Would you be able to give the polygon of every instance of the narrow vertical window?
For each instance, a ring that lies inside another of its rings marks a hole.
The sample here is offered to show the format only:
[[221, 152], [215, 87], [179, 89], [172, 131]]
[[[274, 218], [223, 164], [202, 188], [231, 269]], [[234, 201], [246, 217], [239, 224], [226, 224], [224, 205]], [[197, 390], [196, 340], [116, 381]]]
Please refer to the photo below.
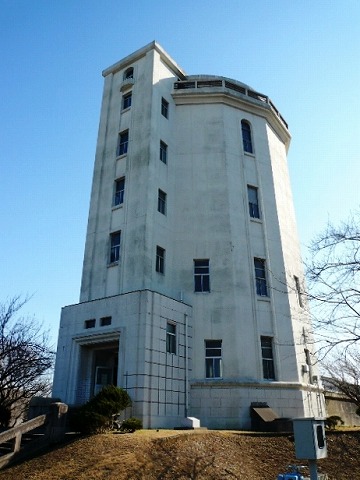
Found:
[[115, 232], [110, 235], [110, 263], [115, 263], [119, 261], [120, 257], [120, 246], [121, 232]]
[[125, 184], [125, 178], [123, 177], [115, 181], [115, 186], [114, 199], [113, 203], [115, 207], [116, 206], [123, 204], [124, 200]]
[[155, 268], [156, 272], [164, 274], [165, 262], [165, 249], [162, 248], [158, 246], [156, 248], [156, 263]]
[[210, 280], [209, 263], [209, 259], [198, 259], [194, 261], [194, 292], [210, 292]]
[[303, 307], [303, 303], [302, 296], [301, 288], [299, 278], [296, 276], [294, 276], [295, 287], [298, 301], [299, 306], [302, 307]]
[[176, 325], [168, 322], [167, 324], [166, 333], [166, 351], [167, 353], [176, 354]]
[[129, 134], [128, 130], [124, 131], [119, 134], [118, 151], [117, 154], [118, 156], [126, 154], [128, 150], [128, 146]]
[[130, 79], [134, 78], [133, 77], [134, 70], [133, 67], [129, 67], [124, 73], [123, 80]]
[[161, 190], [159, 188], [158, 193], [158, 211], [164, 215], [166, 215], [166, 200], [167, 194]]
[[205, 340], [205, 364], [206, 378], [222, 378], [222, 340]]
[[248, 121], [242, 120], [241, 124], [242, 132], [243, 146], [244, 152], [250, 153], [252, 154], [253, 153], [253, 149], [251, 131], [251, 127]]
[[261, 336], [261, 348], [262, 354], [263, 376], [264, 379], [274, 380], [275, 378], [274, 360], [273, 353], [273, 341], [272, 337]]
[[132, 99], [132, 92], [128, 92], [130, 93], [124, 94], [122, 100], [122, 108], [123, 110], [131, 107]]
[[254, 258], [255, 275], [256, 283], [256, 291], [257, 295], [262, 296], [268, 296], [268, 292], [266, 276], [265, 260], [257, 258]]
[[259, 219], [260, 217], [259, 205], [258, 198], [258, 189], [255, 187], [247, 185], [248, 198], [249, 212], [251, 218], [255, 218]]
[[168, 110], [169, 104], [162, 96], [161, 103], [161, 114], [166, 118], [168, 118]]
[[161, 141], [160, 142], [160, 160], [165, 164], [167, 164], [167, 144], [165, 142]]

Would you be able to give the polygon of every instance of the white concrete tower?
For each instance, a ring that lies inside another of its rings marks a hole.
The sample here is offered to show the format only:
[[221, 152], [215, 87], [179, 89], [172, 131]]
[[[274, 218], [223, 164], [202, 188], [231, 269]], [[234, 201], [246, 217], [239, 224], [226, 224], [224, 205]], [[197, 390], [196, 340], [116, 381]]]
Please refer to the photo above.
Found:
[[198, 417], [204, 426], [215, 428], [250, 428], [251, 404], [267, 403], [280, 417], [318, 416], [324, 414], [323, 403], [312, 358], [310, 321], [300, 292], [303, 276], [286, 156], [290, 140], [287, 124], [268, 97], [235, 80], [217, 76], [202, 75], [188, 76], [157, 43], [153, 42], [104, 71], [105, 82], [96, 155], [83, 269], [80, 303], [63, 309], [61, 320], [53, 393], [69, 404], [82, 403], [107, 383], [114, 383], [127, 389], [133, 400], [133, 414], [143, 419], [145, 427], [175, 427], [185, 415]]

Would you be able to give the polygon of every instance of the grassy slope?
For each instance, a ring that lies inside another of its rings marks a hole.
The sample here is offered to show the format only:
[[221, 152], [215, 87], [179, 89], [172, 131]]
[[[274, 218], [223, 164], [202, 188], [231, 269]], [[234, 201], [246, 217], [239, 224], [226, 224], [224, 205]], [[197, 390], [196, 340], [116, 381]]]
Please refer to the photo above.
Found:
[[[236, 432], [205, 431], [191, 432], [161, 431], [141, 431], [134, 434], [104, 434], [78, 439], [35, 458], [1, 472], [0, 480], [89, 480], [106, 479], [113, 480], [192, 479], [217, 480], [228, 479], [275, 480], [278, 473], [285, 472], [287, 464], [296, 462], [294, 455], [294, 444], [292, 438], [287, 435], [266, 435]], [[329, 480], [360, 479], [360, 431], [327, 433], [328, 458], [319, 462], [322, 471], [329, 474]]]

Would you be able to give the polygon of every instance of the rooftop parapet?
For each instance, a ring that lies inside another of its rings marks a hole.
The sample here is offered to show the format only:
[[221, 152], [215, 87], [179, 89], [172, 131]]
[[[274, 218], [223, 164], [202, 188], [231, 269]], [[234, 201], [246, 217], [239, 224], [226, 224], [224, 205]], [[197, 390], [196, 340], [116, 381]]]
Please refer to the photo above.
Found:
[[268, 96], [255, 91], [246, 85], [232, 80], [221, 77], [214, 77], [216, 76], [209, 77], [202, 75], [194, 77], [187, 77], [187, 79], [182, 81], [178, 81], [174, 83], [174, 91], [178, 92], [182, 90], [194, 90], [198, 93], [200, 93], [201, 89], [210, 88], [215, 92], [220, 93], [224, 93], [235, 92], [252, 100], [257, 101], [264, 105], [268, 106], [280, 121], [284, 127], [288, 130], [288, 124]]

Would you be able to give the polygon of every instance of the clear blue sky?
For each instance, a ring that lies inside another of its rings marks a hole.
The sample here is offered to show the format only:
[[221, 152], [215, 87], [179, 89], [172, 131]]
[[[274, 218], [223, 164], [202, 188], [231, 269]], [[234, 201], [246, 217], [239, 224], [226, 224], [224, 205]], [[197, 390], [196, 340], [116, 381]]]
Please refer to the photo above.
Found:
[[0, 200], [2, 232], [0, 236], [0, 301], [16, 294], [35, 294], [24, 311], [33, 314], [51, 330], [52, 342], [56, 343], [61, 307], [78, 301], [94, 157], [103, 84], [102, 70], [153, 40], [157, 40], [188, 74], [218, 74], [236, 79], [269, 96], [288, 122], [293, 138], [288, 156], [300, 237], [305, 254], [305, 246], [325, 225], [329, 219], [337, 221], [359, 206], [360, 146], [360, 0], [197, 0], [131, 0], [60, 0], [0, 0], [1, 89], [0, 142]]

